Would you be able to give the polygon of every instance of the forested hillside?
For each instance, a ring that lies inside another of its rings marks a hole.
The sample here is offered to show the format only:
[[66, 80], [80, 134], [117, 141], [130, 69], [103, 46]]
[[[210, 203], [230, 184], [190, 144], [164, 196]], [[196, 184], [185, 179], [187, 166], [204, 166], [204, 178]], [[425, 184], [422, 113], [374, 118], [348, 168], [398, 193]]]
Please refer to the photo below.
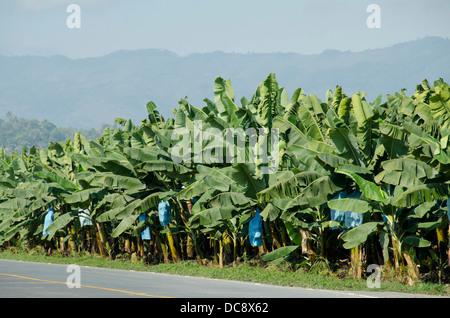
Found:
[[48, 147], [49, 142], [57, 142], [72, 139], [76, 131], [81, 131], [83, 135], [89, 136], [88, 138], [96, 139], [102, 134], [104, 127], [97, 130], [95, 129], [86, 129], [78, 130], [72, 127], [59, 127], [47, 120], [43, 120], [19, 118], [8, 111], [6, 120], [0, 119], [0, 148], [4, 148], [7, 153], [10, 153], [16, 150], [20, 153], [24, 147], [32, 147], [34, 146], [40, 149]]

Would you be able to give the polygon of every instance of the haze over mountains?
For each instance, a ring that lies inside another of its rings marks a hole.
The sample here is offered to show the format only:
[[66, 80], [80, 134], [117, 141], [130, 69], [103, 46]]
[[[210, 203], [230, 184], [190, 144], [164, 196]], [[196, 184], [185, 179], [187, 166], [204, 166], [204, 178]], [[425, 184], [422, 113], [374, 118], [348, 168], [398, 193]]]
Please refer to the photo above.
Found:
[[343, 52], [330, 50], [314, 55], [305, 55], [294, 53], [257, 53], [239, 54], [216, 52], [179, 56], [169, 51], [152, 49], [133, 51], [120, 51], [101, 57], [72, 60], [63, 56], [18, 56], [12, 57], [0, 56], [0, 118], [5, 118], [8, 111], [19, 117], [26, 118], [46, 119], [58, 126], [85, 128], [97, 128], [104, 124], [112, 124], [115, 117], [130, 118], [137, 123], [146, 118], [146, 103], [153, 100], [164, 117], [172, 116], [172, 109], [177, 107], [179, 100], [187, 96], [190, 103], [198, 107], [204, 106], [203, 98], [213, 99], [214, 80], [218, 75], [232, 81], [238, 106], [241, 97], [251, 98], [260, 82], [270, 73], [275, 73], [279, 84], [287, 89], [289, 96], [300, 86], [308, 94], [315, 94], [324, 101], [326, 91], [340, 85], [348, 96], [360, 90], [366, 92], [368, 101], [373, 101], [380, 93], [384, 97], [406, 88], [406, 95], [412, 94], [418, 84], [425, 78], [431, 83], [440, 76], [449, 83], [450, 79], [450, 39], [428, 37], [414, 41], [397, 44], [391, 47], [359, 52]]

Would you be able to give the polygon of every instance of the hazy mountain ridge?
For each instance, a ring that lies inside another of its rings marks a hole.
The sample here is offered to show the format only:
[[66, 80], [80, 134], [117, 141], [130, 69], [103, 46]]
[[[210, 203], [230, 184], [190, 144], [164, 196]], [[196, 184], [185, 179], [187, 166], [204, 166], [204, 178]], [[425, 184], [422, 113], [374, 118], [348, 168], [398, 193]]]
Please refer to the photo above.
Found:
[[392, 94], [405, 87], [411, 95], [416, 85], [426, 78], [432, 83], [436, 78], [441, 77], [448, 81], [450, 77], [450, 39], [430, 37], [384, 48], [359, 52], [344, 52], [329, 50], [317, 55], [304, 55], [292, 53], [255, 53], [243, 54], [216, 52], [179, 56], [170, 51], [153, 49], [132, 51], [120, 51], [101, 57], [72, 60], [62, 56], [42, 57], [36, 56], [0, 57], [0, 117], [4, 117], [9, 110], [18, 117], [46, 119], [58, 126], [83, 128], [100, 127], [103, 123], [111, 124], [115, 117], [132, 118], [135, 122], [146, 118], [146, 102], [154, 101], [162, 115], [171, 116], [171, 110], [177, 106], [180, 99], [186, 97], [194, 106], [204, 106], [203, 98], [213, 98], [214, 77], [221, 76], [231, 80], [235, 91], [237, 103], [242, 96], [251, 98], [260, 82], [270, 73], [276, 73], [279, 84], [285, 86], [290, 96], [297, 87], [303, 88], [307, 94], [315, 94], [323, 100], [327, 90], [341, 85], [345, 93], [350, 95], [357, 91], [365, 91], [369, 101], [380, 95]]

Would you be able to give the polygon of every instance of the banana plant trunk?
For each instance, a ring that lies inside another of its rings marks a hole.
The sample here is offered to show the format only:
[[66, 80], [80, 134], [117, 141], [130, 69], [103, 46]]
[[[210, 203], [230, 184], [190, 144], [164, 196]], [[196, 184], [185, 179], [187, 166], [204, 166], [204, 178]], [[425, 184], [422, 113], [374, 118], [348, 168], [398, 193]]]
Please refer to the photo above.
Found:
[[[156, 234], [155, 237], [155, 251], [158, 251], [159, 256], [159, 260], [161, 260], [160, 255], [160, 250], [162, 252], [164, 261], [166, 263], [170, 263], [166, 245], [163, 239], [161, 239], [160, 235]], [[158, 250], [159, 247], [159, 251]]]
[[169, 230], [166, 234], [168, 241], [169, 246], [171, 251], [173, 260], [180, 263], [181, 259], [177, 250], [175, 244], [172, 232], [170, 230], [170, 225], [168, 225], [167, 228]]
[[314, 258], [315, 254], [315, 253], [312, 247], [312, 241], [309, 232], [305, 230], [301, 229], [298, 230], [300, 231], [302, 238], [302, 253], [307, 254], [309, 257]]
[[363, 256], [364, 252], [363, 245], [359, 245], [351, 249], [351, 274], [356, 278], [360, 279], [362, 276], [362, 264]]
[[408, 284], [410, 285], [414, 285], [419, 279], [419, 274], [418, 269], [415, 263], [410, 255], [410, 252], [404, 252], [403, 255], [407, 265], [408, 279]]
[[282, 246], [279, 241], [278, 234], [275, 228], [274, 229], [275, 225], [274, 224], [270, 224], [270, 229], [273, 242], [274, 247], [277, 248], [281, 248]]
[[103, 226], [98, 222], [96, 222], [96, 226], [97, 230], [96, 234], [98, 246], [100, 253], [102, 257], [107, 257], [107, 252], [105, 247], [106, 247], [107, 242]]
[[221, 238], [219, 241], [219, 267], [222, 268], [223, 268], [223, 249], [224, 251], [223, 242]]
[[73, 226], [71, 226], [69, 230], [71, 234], [71, 238], [70, 236], [68, 243], [68, 247], [71, 252], [76, 252], [77, 248], [76, 245], [77, 245], [74, 240], [74, 239], [76, 236], [76, 234]]

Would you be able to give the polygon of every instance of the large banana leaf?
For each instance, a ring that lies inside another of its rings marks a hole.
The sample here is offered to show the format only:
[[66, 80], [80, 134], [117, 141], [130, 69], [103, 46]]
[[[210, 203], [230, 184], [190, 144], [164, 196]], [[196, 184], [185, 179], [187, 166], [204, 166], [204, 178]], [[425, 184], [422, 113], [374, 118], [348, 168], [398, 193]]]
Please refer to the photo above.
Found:
[[1, 203], [0, 204], [0, 211], [4, 210], [11, 211], [16, 211], [22, 208], [24, 208], [28, 206], [33, 202], [29, 200], [29, 199], [17, 197], [18, 198], [13, 198], [8, 200]]
[[423, 145], [428, 146], [431, 151], [430, 156], [436, 159], [443, 164], [450, 164], [450, 155], [447, 148], [442, 148], [440, 139], [438, 140], [429, 134], [416, 124], [412, 123], [404, 123], [403, 125], [406, 130], [410, 133], [409, 141], [412, 147], [423, 147]]
[[343, 211], [350, 211], [356, 213], [365, 213], [372, 210], [371, 206], [370, 206], [369, 202], [366, 201], [361, 199], [347, 198], [342, 198], [344, 199], [337, 199], [329, 201], [328, 204], [329, 208], [331, 209]]
[[165, 160], [160, 159], [158, 160], [149, 160], [144, 163], [143, 162], [142, 168], [146, 171], [152, 172], [157, 171], [164, 174], [171, 175], [179, 176], [191, 173], [192, 171], [191, 169], [186, 167], [186, 166], [173, 162]]
[[261, 202], [269, 202], [276, 198], [290, 198], [302, 194], [304, 188], [306, 187], [314, 181], [323, 176], [323, 175], [317, 172], [313, 171], [303, 171], [294, 175], [290, 173], [291, 176], [272, 184], [267, 188], [257, 193], [258, 200]]
[[288, 148], [292, 145], [307, 145], [307, 140], [306, 136], [295, 124], [284, 118], [280, 116], [275, 116], [273, 119], [273, 128], [279, 129], [280, 134], [285, 134], [287, 142], [286, 148]]
[[269, 130], [272, 128], [272, 122], [277, 113], [276, 106], [277, 108], [277, 102], [278, 84], [275, 77], [275, 74], [272, 73], [268, 75], [265, 81], [260, 83], [259, 90], [259, 100], [258, 110], [259, 120], [261, 125]]
[[181, 127], [192, 129], [195, 121], [203, 121], [207, 119], [207, 114], [200, 109], [195, 107], [188, 103], [186, 99], [179, 100], [179, 106], [176, 113], [175, 120], [175, 128], [183, 128]]
[[114, 173], [115, 174], [123, 176], [132, 176], [136, 178], [137, 174], [133, 166], [127, 161], [125, 157], [112, 158], [113, 156], [111, 152], [108, 156], [111, 157], [107, 159], [102, 159], [101, 164], [101, 166], [105, 171]]
[[150, 194], [143, 198], [135, 208], [136, 211], [142, 213], [146, 212], [155, 207], [157, 207], [162, 198], [163, 194], [162, 192], [156, 192]]
[[389, 159], [393, 159], [405, 156], [409, 153], [409, 149], [407, 140], [407, 135], [403, 129], [403, 125], [401, 126], [396, 123], [381, 122], [379, 126], [380, 136], [378, 140], [382, 145], [386, 151]]
[[236, 116], [238, 109], [234, 102], [234, 91], [230, 80], [225, 80], [219, 76], [215, 81], [214, 88], [214, 97], [215, 105], [217, 109], [219, 118], [220, 118], [232, 124], [232, 127], [239, 128], [239, 122], [237, 116]]
[[231, 206], [224, 206], [222, 207], [214, 207], [203, 210], [195, 214], [195, 217], [190, 219], [190, 225], [192, 225], [198, 218], [199, 224], [207, 228], [211, 228], [220, 225], [222, 225], [224, 220], [228, 220], [234, 217], [238, 212]]
[[[192, 198], [203, 195], [205, 193], [209, 190], [211, 190], [209, 185], [204, 182], [203, 183], [203, 178], [200, 178], [200, 179], [188, 185], [183, 189], [176, 194], [175, 197], [180, 200], [183, 200]], [[216, 189], [212, 189], [214, 191], [216, 191]]]
[[132, 214], [141, 201], [140, 199], [137, 199], [132, 201], [128, 204], [116, 206], [113, 204], [111, 205], [111, 209], [97, 216], [96, 221], [101, 222], [105, 222], [110, 221], [117, 218], [118, 219], [122, 219], [127, 216]]
[[269, 202], [264, 209], [260, 214], [264, 221], [267, 222], [271, 222], [277, 219], [281, 212], [281, 209], [275, 205], [270, 202]]
[[[302, 102], [296, 102], [300, 104], [297, 111], [299, 121], [300, 121], [303, 130], [304, 135], [309, 137], [315, 140], [324, 141], [324, 136], [321, 130], [321, 126], [317, 119], [317, 117], [314, 113], [314, 109], [308, 108], [306, 104]], [[319, 109], [323, 112], [321, 108]]]
[[78, 212], [77, 211], [73, 211], [71, 212], [62, 214], [58, 217], [47, 227], [46, 232], [50, 233], [47, 237], [48, 241], [49, 240], [61, 229], [65, 227], [74, 219], [78, 216]]
[[434, 118], [439, 120], [440, 125], [441, 129], [450, 128], [450, 87], [445, 83], [440, 86], [436, 87], [436, 93], [430, 97], [430, 107]]
[[119, 236], [131, 226], [136, 220], [139, 216], [139, 214], [130, 214], [122, 219], [121, 221], [113, 231], [112, 230], [111, 236], [115, 238]]
[[394, 202], [394, 205], [398, 207], [409, 207], [421, 204], [429, 201], [444, 200], [450, 197], [450, 182], [443, 183], [429, 183], [416, 186], [407, 189], [398, 196]]
[[90, 188], [92, 189], [87, 189], [76, 192], [66, 197], [65, 198], [65, 202], [71, 204], [75, 205], [78, 204], [89, 204], [91, 200], [104, 198], [103, 197], [108, 193], [105, 189], [101, 188]]
[[335, 172], [337, 173], [346, 175], [355, 181], [362, 193], [367, 199], [377, 201], [383, 201], [389, 198], [388, 197], [387, 193], [373, 182], [367, 180], [362, 177], [356, 173], [348, 170], [337, 168]]
[[354, 114], [358, 124], [358, 127], [364, 127], [367, 123], [372, 117], [373, 113], [366, 101], [364, 97], [359, 93], [352, 95], [352, 103]]
[[353, 248], [360, 245], [366, 241], [369, 235], [377, 231], [377, 225], [382, 225], [384, 222], [368, 222], [363, 224], [344, 233], [341, 237], [345, 242], [343, 246], [344, 248], [349, 249]]
[[297, 245], [290, 245], [292, 246], [287, 246], [280, 248], [276, 249], [276, 250], [269, 253], [265, 255], [261, 258], [264, 261], [274, 261], [281, 258], [284, 258], [290, 254], [294, 251], [300, 246]]
[[418, 91], [414, 95], [416, 98], [418, 106], [417, 105], [416, 113], [423, 118], [426, 123], [434, 120], [439, 123], [440, 127], [443, 129], [450, 127], [450, 89], [448, 85], [440, 81], [436, 81], [435, 85], [432, 89], [427, 85], [421, 87], [426, 88], [422, 92]]
[[431, 242], [424, 238], [416, 235], [411, 235], [406, 237], [405, 237], [402, 242], [405, 244], [415, 247], [420, 247], [420, 248], [424, 247], [428, 247], [431, 246]]
[[365, 166], [362, 154], [360, 152], [357, 139], [353, 132], [347, 127], [336, 127], [330, 131], [328, 135], [338, 154], [347, 159], [352, 161], [356, 165]]
[[350, 97], [343, 97], [339, 102], [337, 110], [337, 113], [340, 119], [347, 125], [349, 125], [350, 111], [351, 107], [351, 103], [352, 101]]
[[422, 184], [427, 180], [431, 180], [438, 177], [438, 172], [435, 168], [430, 166], [425, 162], [410, 158], [400, 158], [398, 159], [386, 160], [381, 163], [383, 170], [376, 176], [375, 180], [378, 182], [382, 182], [394, 185], [399, 185], [405, 187], [410, 187]]
[[17, 186], [17, 183], [15, 181], [3, 176], [0, 176], [0, 188], [6, 189], [11, 188], [13, 188]]
[[265, 187], [265, 183], [263, 179], [255, 175], [255, 169], [253, 165], [244, 163], [238, 163], [232, 167], [231, 171], [231, 175], [230, 175], [233, 180], [238, 186], [243, 188], [243, 193], [248, 197], [256, 200], [257, 196], [257, 193], [261, 191]]
[[224, 193], [220, 193], [215, 196], [212, 197], [209, 201], [212, 207], [219, 207], [221, 206], [241, 208], [244, 207], [249, 207], [253, 204], [252, 200], [243, 194], [242, 193], [230, 192], [226, 192]]
[[208, 177], [213, 177], [217, 179], [218, 180], [222, 180], [224, 184], [228, 184], [229, 185], [235, 183], [235, 180], [231, 177], [232, 171], [232, 167], [216, 168], [209, 167], [205, 165], [198, 165], [197, 168], [199, 176]]
[[135, 164], [139, 164], [147, 162], [151, 162], [160, 159], [170, 160], [170, 154], [163, 150], [155, 147], [140, 148], [130, 147], [123, 147], [123, 151]]
[[117, 175], [108, 172], [106, 173], [95, 173], [82, 179], [89, 183], [91, 187], [101, 187], [115, 189], [128, 190], [135, 191], [144, 190], [147, 186], [137, 178]]
[[326, 176], [328, 175], [315, 178], [305, 186], [299, 195], [292, 197], [285, 207], [283, 214], [285, 219], [288, 219], [291, 215], [299, 210], [304, 210], [313, 207], [319, 206], [327, 202], [337, 193], [343, 190], [346, 186], [345, 182], [336, 175]]
[[5, 242], [7, 242], [14, 238], [18, 233], [23, 236], [26, 236], [27, 232], [28, 232], [26, 226], [31, 222], [28, 220], [22, 220], [21, 222], [17, 223], [10, 227], [8, 229], [4, 234], [0, 235], [0, 245], [1, 245]]
[[43, 179], [48, 178], [48, 179], [57, 183], [69, 191], [72, 191], [77, 189], [76, 185], [72, 182], [66, 178], [61, 177], [61, 176], [51, 172], [47, 171], [35, 171], [34, 175], [39, 178]]
[[305, 104], [312, 112], [316, 118], [321, 115], [325, 115], [325, 112], [322, 106], [322, 104], [318, 97], [316, 95], [312, 94], [307, 96], [306, 96], [303, 98], [302, 99]]

